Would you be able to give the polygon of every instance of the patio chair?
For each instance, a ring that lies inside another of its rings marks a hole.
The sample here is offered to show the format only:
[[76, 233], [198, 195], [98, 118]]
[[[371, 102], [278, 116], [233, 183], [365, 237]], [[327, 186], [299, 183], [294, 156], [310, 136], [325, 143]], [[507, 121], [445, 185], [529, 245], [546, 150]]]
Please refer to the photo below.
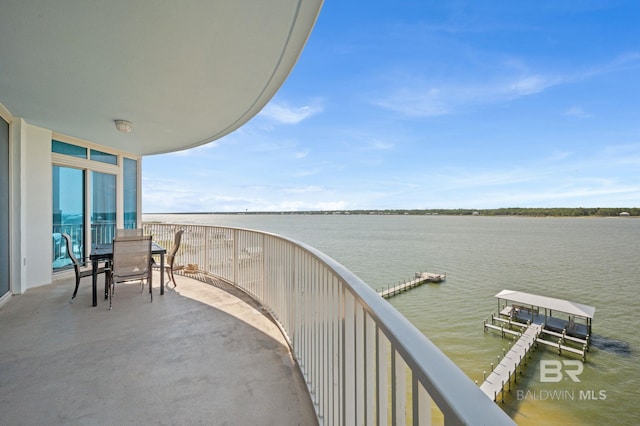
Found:
[[151, 236], [125, 236], [113, 238], [113, 255], [109, 291], [109, 309], [112, 310], [112, 301], [116, 283], [140, 281], [142, 290], [144, 290], [144, 284], [146, 280], [149, 285], [149, 291], [152, 302], [153, 298], [151, 288]]
[[[167, 255], [166, 260], [164, 267], [164, 271], [160, 271], [162, 275], [162, 273], [166, 272], [169, 278], [167, 282], [167, 286], [169, 282], [173, 282], [175, 288], [177, 285], [174, 276], [174, 271], [181, 270], [185, 267], [184, 266], [175, 264], [176, 256], [180, 246], [182, 234], [184, 233], [184, 230], [178, 230], [175, 234], [174, 238], [174, 242], [172, 247]], [[154, 262], [153, 267], [160, 270], [160, 265]]]
[[[62, 236], [66, 243], [66, 252], [73, 265], [76, 279], [74, 292], [69, 302], [72, 303], [76, 296], [78, 291], [81, 278], [89, 276], [92, 276], [93, 270], [85, 265], [90, 262], [88, 257], [81, 258], [81, 261], [74, 255], [71, 237], [67, 234], [63, 232]], [[105, 261], [104, 265], [97, 269], [97, 274], [106, 273], [109, 269]]]

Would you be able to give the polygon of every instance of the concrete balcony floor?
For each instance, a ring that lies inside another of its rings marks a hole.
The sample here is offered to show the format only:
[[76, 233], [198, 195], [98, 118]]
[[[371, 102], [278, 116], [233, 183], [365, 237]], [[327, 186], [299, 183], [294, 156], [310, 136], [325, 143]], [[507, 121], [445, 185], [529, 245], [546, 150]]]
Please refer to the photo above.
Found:
[[[112, 311], [108, 311], [108, 302], [99, 297], [97, 308], [91, 307], [91, 278], [83, 278], [78, 295], [73, 304], [68, 303], [75, 284], [73, 278], [61, 280], [14, 297], [0, 309], [0, 425], [90, 424], [241, 425], [317, 425], [312, 404], [303, 379], [278, 328], [250, 299], [223, 283], [212, 280], [207, 283], [177, 275], [178, 287], [165, 288], [165, 296], [159, 296], [159, 274], [155, 274], [152, 304], [147, 289], [141, 294], [139, 284], [116, 285]], [[99, 296], [104, 288], [102, 274], [98, 282]]]

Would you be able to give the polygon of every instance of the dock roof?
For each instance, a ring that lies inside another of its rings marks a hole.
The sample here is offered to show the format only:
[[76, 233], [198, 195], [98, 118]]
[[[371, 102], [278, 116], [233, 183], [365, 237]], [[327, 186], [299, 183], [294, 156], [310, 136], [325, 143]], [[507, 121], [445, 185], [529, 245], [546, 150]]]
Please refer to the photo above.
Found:
[[496, 298], [503, 299], [527, 305], [531, 305], [558, 311], [585, 318], [592, 319], [595, 313], [595, 307], [561, 299], [558, 299], [545, 296], [536, 295], [518, 291], [506, 290], [506, 289], [495, 295]]

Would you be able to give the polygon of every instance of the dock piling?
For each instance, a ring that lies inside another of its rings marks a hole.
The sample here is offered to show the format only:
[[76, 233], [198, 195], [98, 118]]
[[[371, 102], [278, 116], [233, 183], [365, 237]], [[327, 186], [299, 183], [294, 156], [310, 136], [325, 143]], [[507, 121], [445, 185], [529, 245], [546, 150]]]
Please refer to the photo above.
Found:
[[585, 340], [585, 345], [587, 349], [588, 350], [590, 343], [590, 336], [591, 335], [587, 334]]

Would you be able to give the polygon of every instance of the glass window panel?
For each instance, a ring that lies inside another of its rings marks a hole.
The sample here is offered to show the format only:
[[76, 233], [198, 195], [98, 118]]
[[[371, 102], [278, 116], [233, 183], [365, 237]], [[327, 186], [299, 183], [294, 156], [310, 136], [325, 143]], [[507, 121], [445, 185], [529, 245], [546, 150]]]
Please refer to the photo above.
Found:
[[116, 175], [97, 172], [92, 172], [91, 205], [91, 218], [92, 244], [100, 244], [111, 243], [115, 235], [116, 221]]
[[85, 190], [85, 174], [83, 170], [53, 165], [52, 169], [53, 185], [53, 242], [53, 251], [52, 266], [54, 270], [61, 269], [71, 266], [71, 262], [66, 252], [66, 244], [60, 234], [65, 233], [70, 235], [75, 256], [79, 258], [84, 257], [85, 236], [84, 232]]
[[109, 153], [107, 153], [92, 149], [91, 151], [90, 149], [90, 159], [94, 161], [97, 161], [110, 164], [117, 165], [117, 156]]
[[9, 212], [9, 125], [4, 119], [0, 118], [0, 234], [3, 238], [0, 238], [0, 297], [9, 292], [9, 275]]
[[130, 229], [137, 228], [137, 185], [138, 163], [137, 161], [129, 158], [124, 158], [123, 167], [124, 217], [124, 229]]
[[52, 152], [56, 153], [63, 154], [79, 158], [87, 159], [87, 149], [83, 147], [62, 142], [54, 140], [52, 140]]

